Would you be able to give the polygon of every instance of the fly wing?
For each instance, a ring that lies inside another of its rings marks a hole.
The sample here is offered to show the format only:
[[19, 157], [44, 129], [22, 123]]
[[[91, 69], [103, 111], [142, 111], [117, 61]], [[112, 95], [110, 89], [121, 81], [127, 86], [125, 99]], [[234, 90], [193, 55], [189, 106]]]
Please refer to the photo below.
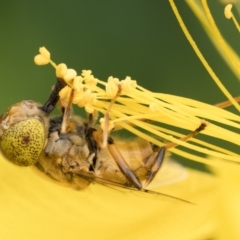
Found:
[[115, 188], [120, 189], [118, 188], [130, 190], [132, 192], [136, 192], [154, 195], [154, 196], [164, 198], [170, 200], [172, 200], [190, 204], [195, 204], [191, 202], [190, 201], [173, 196], [164, 193], [158, 192], [152, 190], [146, 189], [140, 189], [140, 190], [132, 186], [118, 182], [106, 179], [99, 177], [94, 174], [90, 172], [81, 171], [77, 173], [76, 174], [76, 175], [89, 181], [90, 182], [95, 182], [102, 185], [115, 189]]

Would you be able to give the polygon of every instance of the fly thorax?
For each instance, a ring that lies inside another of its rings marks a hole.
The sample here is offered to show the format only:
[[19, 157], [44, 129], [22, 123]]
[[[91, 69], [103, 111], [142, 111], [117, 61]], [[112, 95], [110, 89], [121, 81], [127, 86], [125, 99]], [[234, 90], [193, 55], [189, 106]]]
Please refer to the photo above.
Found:
[[53, 159], [58, 159], [59, 166], [63, 168], [64, 172], [68, 172], [76, 170], [89, 169], [93, 157], [90, 152], [86, 142], [83, 138], [75, 133], [60, 134], [59, 135], [57, 131], [50, 133], [47, 144], [44, 150], [46, 159], [43, 161], [49, 161], [48, 158]]

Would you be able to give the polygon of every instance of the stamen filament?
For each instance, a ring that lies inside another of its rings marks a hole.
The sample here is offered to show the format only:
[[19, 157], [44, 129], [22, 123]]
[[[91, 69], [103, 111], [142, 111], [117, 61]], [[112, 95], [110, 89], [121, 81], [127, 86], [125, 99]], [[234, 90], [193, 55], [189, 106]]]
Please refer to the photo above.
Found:
[[[217, 85], [227, 98], [229, 99], [239, 112], [240, 112], [240, 107], [239, 105], [232, 96], [229, 92], [221, 82], [212, 69], [200, 51], [196, 44], [191, 35], [187, 29], [179, 13], [173, 0], [169, 0], [174, 13], [184, 33], [190, 44], [206, 69]], [[240, 67], [239, 65], [239, 69], [240, 71]]]
[[51, 59], [49, 63], [50, 63], [56, 70], [57, 66]]

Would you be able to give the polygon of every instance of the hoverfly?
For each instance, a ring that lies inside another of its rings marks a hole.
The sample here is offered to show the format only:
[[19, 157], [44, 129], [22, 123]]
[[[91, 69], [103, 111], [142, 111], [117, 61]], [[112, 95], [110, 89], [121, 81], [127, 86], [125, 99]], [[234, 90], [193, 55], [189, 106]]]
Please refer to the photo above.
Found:
[[[107, 148], [102, 148], [101, 145], [103, 134], [102, 130], [94, 125], [94, 116], [90, 114], [87, 121], [83, 121], [79, 117], [69, 114], [69, 109], [63, 108], [61, 117], [51, 117], [50, 114], [55, 107], [59, 100], [59, 92], [67, 84], [59, 77], [49, 98], [44, 105], [40, 105], [30, 100], [24, 100], [10, 107], [7, 112], [0, 117], [0, 147], [3, 154], [8, 160], [17, 165], [22, 166], [33, 166], [51, 178], [61, 182], [67, 183], [71, 186], [78, 189], [84, 189], [92, 182], [96, 182], [105, 185], [109, 185], [147, 192], [154, 192], [144, 188], [152, 181], [159, 170], [163, 161], [167, 146], [159, 147], [154, 145], [143, 139], [139, 139], [135, 141], [127, 142], [115, 140], [109, 135], [107, 139]], [[202, 125], [181, 140], [185, 141], [200, 132], [205, 126], [204, 122]], [[66, 131], [62, 134], [61, 127], [63, 123], [66, 124]], [[64, 120], [67, 114], [69, 115], [65, 123]], [[171, 198], [177, 198], [166, 195]]]

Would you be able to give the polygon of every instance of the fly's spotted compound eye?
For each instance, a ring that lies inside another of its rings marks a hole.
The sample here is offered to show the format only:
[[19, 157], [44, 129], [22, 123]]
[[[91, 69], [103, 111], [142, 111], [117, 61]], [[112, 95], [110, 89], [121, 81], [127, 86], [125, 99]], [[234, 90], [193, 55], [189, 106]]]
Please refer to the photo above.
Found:
[[26, 166], [33, 165], [37, 161], [42, 150], [44, 146], [45, 136], [45, 132], [43, 124], [40, 120], [33, 118], [32, 118], [19, 122], [13, 125], [7, 130], [2, 134], [1, 138], [0, 145], [2, 152], [7, 159], [13, 163], [20, 166]]

